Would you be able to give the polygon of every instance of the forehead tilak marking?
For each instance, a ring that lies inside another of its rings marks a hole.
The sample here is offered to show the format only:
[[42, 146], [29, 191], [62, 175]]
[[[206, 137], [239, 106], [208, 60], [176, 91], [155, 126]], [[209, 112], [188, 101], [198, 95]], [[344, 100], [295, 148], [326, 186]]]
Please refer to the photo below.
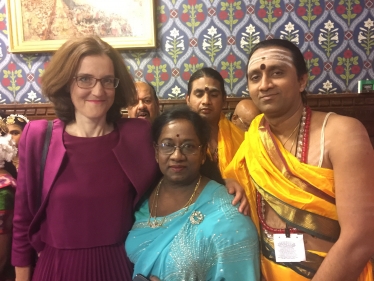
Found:
[[266, 69], [266, 65], [265, 64], [261, 64], [260, 67], [261, 70], [265, 70]]
[[248, 70], [251, 65], [266, 60], [275, 60], [280, 61], [287, 64], [287, 65], [292, 66], [293, 64], [292, 65], [293, 60], [288, 51], [283, 50], [279, 49], [271, 49], [260, 52], [258, 55], [252, 56], [248, 64]]
[[204, 91], [208, 92], [214, 90], [220, 90], [218, 88], [214, 86], [210, 86], [206, 84], [204, 86]]

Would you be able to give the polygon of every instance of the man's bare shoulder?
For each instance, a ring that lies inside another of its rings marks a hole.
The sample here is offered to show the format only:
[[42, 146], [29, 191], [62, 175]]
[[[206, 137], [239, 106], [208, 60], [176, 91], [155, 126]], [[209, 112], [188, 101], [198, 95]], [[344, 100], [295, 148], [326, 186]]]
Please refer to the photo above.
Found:
[[[348, 137], [355, 133], [361, 133], [368, 136], [366, 129], [361, 122], [357, 119], [351, 117], [340, 115], [333, 112], [328, 118], [326, 122], [325, 133], [326, 137], [330, 136], [334, 139], [335, 138]], [[317, 126], [322, 128], [323, 121], [328, 113], [324, 112], [312, 111], [317, 124]]]
[[328, 168], [333, 168], [335, 161], [342, 161], [351, 160], [352, 157], [367, 157], [360, 155], [369, 153], [374, 155], [372, 146], [366, 129], [360, 121], [354, 118], [332, 113], [328, 118], [322, 135], [322, 127], [328, 113], [313, 111], [311, 127], [311, 147], [314, 148], [315, 153], [310, 152], [310, 160], [312, 164], [316, 165], [318, 162], [320, 150], [320, 143], [323, 134], [324, 136], [324, 140], [323, 144], [324, 148], [324, 154], [323, 167]]

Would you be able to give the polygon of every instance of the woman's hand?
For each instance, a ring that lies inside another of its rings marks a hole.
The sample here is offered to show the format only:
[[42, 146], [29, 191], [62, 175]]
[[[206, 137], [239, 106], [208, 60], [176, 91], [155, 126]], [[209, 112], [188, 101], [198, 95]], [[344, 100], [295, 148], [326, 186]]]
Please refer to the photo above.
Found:
[[233, 205], [240, 203], [238, 210], [239, 212], [244, 214], [245, 215], [249, 215], [249, 204], [247, 199], [245, 195], [244, 189], [241, 186], [236, 180], [232, 179], [225, 179], [225, 185], [227, 189], [229, 194], [231, 194], [235, 195], [235, 196], [232, 202]]
[[27, 267], [15, 267], [16, 279], [14, 280], [19, 281], [30, 281], [31, 271], [31, 267], [29, 266]]

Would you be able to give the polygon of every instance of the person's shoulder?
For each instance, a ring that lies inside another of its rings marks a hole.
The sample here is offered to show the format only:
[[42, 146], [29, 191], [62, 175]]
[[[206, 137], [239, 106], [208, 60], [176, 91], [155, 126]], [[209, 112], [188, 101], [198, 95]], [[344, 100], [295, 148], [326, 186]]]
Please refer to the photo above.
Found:
[[221, 116], [219, 123], [219, 130], [223, 130], [224, 135], [231, 138], [232, 141], [235, 141], [240, 144], [244, 139], [244, 131], [243, 131], [225, 117], [223, 117]]
[[126, 129], [132, 128], [135, 130], [149, 130], [151, 126], [150, 122], [146, 120], [138, 118], [122, 118], [116, 122], [119, 128], [128, 128]]
[[329, 136], [333, 139], [346, 136], [347, 137], [351, 136], [357, 133], [364, 132], [367, 134], [366, 128], [364, 126], [359, 120], [351, 117], [337, 114], [333, 112], [327, 117], [328, 113], [324, 112], [313, 111], [313, 116], [314, 114], [318, 124], [318, 127], [321, 127], [326, 119], [325, 135], [328, 137]]
[[48, 122], [49, 121], [45, 119], [41, 119], [39, 120], [33, 120], [29, 121], [27, 125], [30, 127], [37, 128], [41, 128], [45, 127]]
[[59, 119], [50, 120], [44, 119], [40, 119], [36, 120], [32, 120], [27, 123], [26, 126], [32, 126], [34, 128], [43, 128], [47, 127], [48, 122], [53, 122], [51, 123], [60, 125], [61, 124], [65, 124]]
[[215, 225], [215, 227], [203, 227], [202, 231], [204, 235], [217, 234], [219, 233], [223, 235], [232, 235], [233, 229], [242, 232], [247, 239], [250, 237], [257, 239], [255, 226], [249, 217], [239, 213], [238, 206], [232, 205], [233, 196], [228, 193], [226, 187], [212, 180], [207, 184], [206, 188], [210, 188], [212, 193], [211, 199], [205, 206], [206, 213], [202, 212], [204, 216], [203, 226]]
[[[262, 113], [258, 115], [252, 120], [252, 121], [249, 128], [246, 133], [253, 131], [251, 132], [253, 132], [257, 130], [259, 126], [259, 125], [264, 117], [264, 114]], [[247, 137], [247, 134], [246, 135]]]
[[[23, 131], [23, 135], [27, 136], [29, 138], [40, 138], [44, 136], [43, 133], [46, 131], [48, 124], [49, 121], [45, 119], [42, 119], [38, 120], [32, 120], [27, 123]], [[53, 126], [63, 124], [62, 120], [56, 119], [50, 122], [53, 122]]]
[[205, 187], [209, 193], [210, 200], [208, 205], [210, 209], [211, 214], [215, 214], [212, 216], [221, 216], [227, 219], [230, 219], [238, 215], [242, 215], [238, 211], [238, 205], [236, 206], [232, 205], [232, 201], [234, 197], [234, 195], [229, 194], [225, 186], [213, 180], [210, 180]]
[[146, 143], [151, 143], [151, 126], [149, 121], [141, 119], [135, 118], [123, 118], [117, 122], [118, 129], [120, 133], [122, 141], [123, 140], [127, 140], [128, 142], [135, 143], [139, 144], [140, 145], [135, 147], [141, 147], [140, 143], [141, 144]]
[[[363, 150], [367, 151], [373, 149], [370, 140], [367, 130], [361, 122], [354, 118], [337, 114], [330, 114], [327, 119], [327, 113], [321, 112], [314, 112], [317, 123], [316, 132], [319, 139], [324, 135], [324, 140], [325, 150], [331, 160], [340, 158], [342, 151], [345, 151], [344, 156], [349, 154], [353, 156], [361, 153], [357, 150]], [[323, 130], [322, 126], [326, 119], [325, 127]]]
[[236, 134], [240, 135], [244, 137], [244, 133], [246, 132], [243, 131], [230, 121], [228, 121], [228, 123], [231, 128], [231, 130], [235, 132], [235, 134]]

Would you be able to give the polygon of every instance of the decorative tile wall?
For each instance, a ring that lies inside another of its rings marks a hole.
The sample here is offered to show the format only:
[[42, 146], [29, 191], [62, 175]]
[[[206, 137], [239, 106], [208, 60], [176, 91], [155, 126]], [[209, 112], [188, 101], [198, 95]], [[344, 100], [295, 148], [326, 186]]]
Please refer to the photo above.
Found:
[[[289, 40], [296, 44], [304, 54], [309, 70], [309, 80], [308, 89], [311, 93], [329, 94], [347, 92], [357, 92], [358, 81], [362, 79], [374, 79], [374, 0], [339, 0], [335, 1], [307, 0], [284, 1], [276, 0], [223, 0], [158, 0], [157, 5], [157, 32], [159, 48], [151, 50], [123, 51], [122, 54], [135, 80], [147, 80], [154, 85], [160, 98], [171, 99], [183, 98], [186, 92], [188, 79], [194, 71], [204, 66], [215, 67], [226, 80], [226, 90], [230, 96], [244, 97], [249, 95], [246, 87], [245, 68], [248, 54], [254, 45], [261, 40], [272, 38], [281, 38]], [[34, 54], [30, 53], [18, 54], [7, 53], [8, 39], [6, 12], [6, 0], [0, 0], [0, 103], [35, 103], [46, 102], [40, 93], [40, 80], [51, 54], [47, 53]]]

